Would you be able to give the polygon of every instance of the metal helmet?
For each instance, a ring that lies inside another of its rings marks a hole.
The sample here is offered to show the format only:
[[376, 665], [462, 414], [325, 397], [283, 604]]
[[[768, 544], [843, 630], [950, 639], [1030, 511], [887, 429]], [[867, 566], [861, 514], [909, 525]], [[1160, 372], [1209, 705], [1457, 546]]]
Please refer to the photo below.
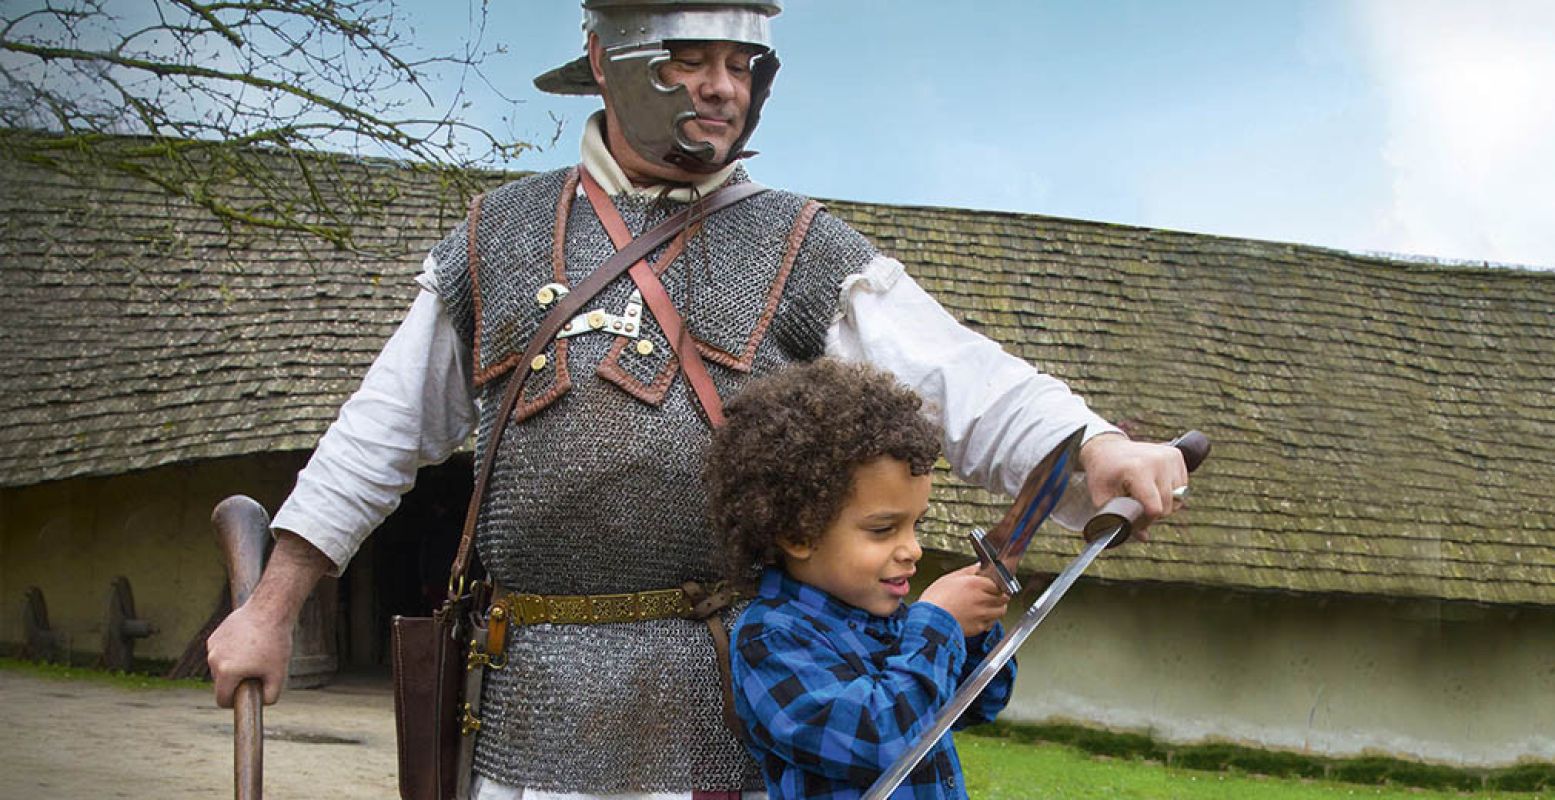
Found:
[[[664, 166], [702, 174], [714, 172], [748, 153], [743, 148], [756, 126], [779, 65], [769, 34], [769, 18], [781, 12], [781, 0], [583, 0], [585, 32], [597, 35], [604, 53], [602, 67], [620, 131], [633, 149], [646, 160]], [[670, 59], [667, 42], [688, 40], [727, 41], [750, 45], [759, 50], [751, 65], [751, 97], [744, 128], [722, 164], [717, 162], [714, 144], [687, 138], [681, 125], [695, 117], [693, 102], [685, 86], [662, 84], [658, 68]], [[537, 77], [533, 84], [544, 92], [563, 95], [600, 94], [586, 55]]]

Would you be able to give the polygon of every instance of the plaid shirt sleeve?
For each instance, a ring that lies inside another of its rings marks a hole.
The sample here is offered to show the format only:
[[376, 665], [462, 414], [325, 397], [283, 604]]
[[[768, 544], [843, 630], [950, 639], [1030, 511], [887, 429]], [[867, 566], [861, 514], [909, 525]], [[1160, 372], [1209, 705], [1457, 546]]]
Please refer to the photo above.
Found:
[[744, 629], [738, 640], [737, 685], [750, 712], [746, 720], [750, 735], [771, 754], [807, 771], [856, 785], [867, 786], [905, 752], [916, 733], [932, 724], [934, 713], [953, 695], [967, 659], [966, 641], [952, 615], [936, 606], [920, 603], [909, 606], [900, 640], [885, 653], [881, 668], [874, 669], [856, 654], [838, 651], [819, 634], [787, 627], [755, 626]]
[[[993, 721], [1009, 702], [1016, 673], [1016, 661], [1013, 657], [999, 672], [968, 709], [953, 726], [951, 730], [960, 730], [966, 727]], [[966, 640], [968, 655], [957, 686], [970, 678], [982, 661], [1003, 638], [1004, 631], [1001, 624], [996, 622], [990, 631]]]

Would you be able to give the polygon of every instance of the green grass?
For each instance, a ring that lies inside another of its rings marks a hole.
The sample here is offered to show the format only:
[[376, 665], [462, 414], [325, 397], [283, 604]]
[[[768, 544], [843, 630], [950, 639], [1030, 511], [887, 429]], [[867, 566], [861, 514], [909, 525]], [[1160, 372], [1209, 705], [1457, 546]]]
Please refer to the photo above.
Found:
[[101, 669], [35, 662], [0, 656], [0, 669], [39, 678], [66, 681], [86, 681], [135, 690], [150, 690], [174, 688], [197, 688], [210, 690], [210, 683], [199, 679], [185, 679], [171, 680], [154, 675], [135, 672], [110, 672]]
[[1333, 800], [1339, 798], [1390, 798], [1428, 800], [1470, 797], [1527, 800], [1555, 797], [1550, 791], [1530, 793], [1485, 790], [1470, 792], [1396, 785], [1368, 785], [1305, 777], [1268, 777], [1239, 770], [1209, 771], [1185, 768], [1137, 758], [1090, 754], [1068, 745], [962, 733], [955, 736], [972, 800], [1088, 800], [1092, 798], [1188, 798], [1218, 800]]
[[1186, 770], [1311, 781], [1322, 779], [1366, 786], [1395, 786], [1450, 792], [1508, 791], [1555, 793], [1555, 763], [1531, 762], [1503, 768], [1459, 768], [1382, 756], [1335, 758], [1243, 746], [1229, 743], [1168, 744], [1138, 733], [1121, 733], [1069, 724], [1033, 724], [997, 722], [972, 729], [968, 734], [1017, 744], [1050, 744], [1067, 746], [1084, 754], [1160, 764]]

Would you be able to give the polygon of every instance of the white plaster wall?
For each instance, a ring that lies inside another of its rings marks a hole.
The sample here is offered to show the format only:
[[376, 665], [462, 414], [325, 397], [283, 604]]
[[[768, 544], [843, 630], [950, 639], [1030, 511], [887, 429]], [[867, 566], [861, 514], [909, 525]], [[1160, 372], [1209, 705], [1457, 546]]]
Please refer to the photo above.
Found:
[[136, 644], [136, 657], [176, 660], [216, 607], [227, 580], [210, 522], [211, 511], [222, 498], [235, 493], [249, 494], [273, 512], [289, 490], [306, 453], [281, 453], [169, 466], [124, 475], [75, 479], [0, 491], [0, 641], [14, 646], [23, 640], [23, 597], [28, 585], [42, 588], [53, 628], [65, 636], [66, 647], [78, 657], [100, 653], [110, 582], [117, 575], [129, 577], [138, 615], [156, 625], [158, 632]]
[[1022, 648], [1016, 693], [1003, 718], [1021, 721], [1071, 721], [1150, 733], [1169, 742], [1217, 739], [1333, 756], [1379, 753], [1466, 766], [1506, 765], [1522, 759], [1555, 760], [1555, 609], [1484, 607], [1426, 601], [1337, 596], [1318, 597], [1252, 593], [1165, 585], [1108, 585], [1078, 584]]

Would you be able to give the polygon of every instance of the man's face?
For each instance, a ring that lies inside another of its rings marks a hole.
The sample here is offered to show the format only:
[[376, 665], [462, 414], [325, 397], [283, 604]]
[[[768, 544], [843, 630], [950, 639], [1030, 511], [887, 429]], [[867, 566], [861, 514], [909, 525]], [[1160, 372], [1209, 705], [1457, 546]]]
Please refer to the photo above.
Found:
[[[660, 66], [659, 79], [662, 84], [685, 86], [697, 117], [683, 125], [682, 133], [688, 140], [707, 142], [715, 148], [715, 162], [722, 163], [744, 130], [750, 105], [752, 81], [750, 67], [755, 51], [753, 47], [724, 41], [684, 41], [668, 43], [671, 59]], [[633, 150], [622, 134], [610, 93], [600, 66], [604, 57], [596, 35], [589, 36], [590, 59], [595, 79], [603, 86], [607, 120], [607, 146], [628, 177], [639, 183], [666, 180], [683, 183], [694, 182], [699, 176], [684, 170], [649, 161]]]
[[660, 67], [660, 80], [667, 85], [682, 85], [687, 89], [697, 115], [695, 119], [684, 124], [683, 131], [688, 140], [711, 143], [716, 149], [715, 160], [720, 163], [727, 158], [732, 147], [743, 131], [751, 99], [751, 74], [752, 48], [731, 42], [713, 41], [709, 42], [674, 42], [667, 44], [672, 58]]
[[922, 550], [917, 541], [917, 525], [928, 512], [932, 475], [913, 476], [906, 461], [881, 456], [854, 470], [852, 492], [838, 515], [819, 539], [806, 545], [780, 541], [785, 569], [795, 579], [821, 589], [845, 603], [882, 617], [891, 615], [905, 599]]

